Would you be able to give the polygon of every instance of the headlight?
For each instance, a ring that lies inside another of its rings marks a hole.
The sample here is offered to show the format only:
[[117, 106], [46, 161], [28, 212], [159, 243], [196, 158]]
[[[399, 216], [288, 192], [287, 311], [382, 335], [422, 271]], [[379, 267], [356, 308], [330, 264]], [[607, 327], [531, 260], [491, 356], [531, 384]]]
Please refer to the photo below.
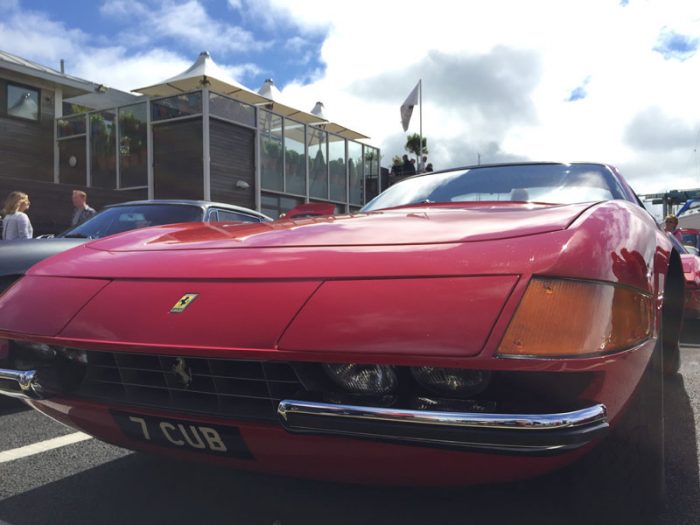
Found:
[[609, 353], [633, 347], [648, 339], [652, 335], [653, 301], [652, 297], [629, 288], [605, 283], [558, 279], [536, 278], [531, 281], [499, 347], [498, 354], [507, 357], [571, 357]]
[[14, 343], [18, 350], [18, 354], [25, 358], [29, 358], [31, 357], [43, 360], [52, 360], [56, 357], [57, 353], [55, 348], [49, 345], [42, 343], [25, 342], [15, 341]]
[[487, 371], [460, 369], [428, 367], [419, 367], [411, 368], [411, 372], [419, 384], [431, 392], [437, 394], [447, 395], [461, 397], [477, 394], [485, 389], [489, 382], [491, 372]]
[[338, 364], [324, 364], [323, 367], [328, 375], [334, 382], [348, 393], [361, 394], [386, 394], [394, 392], [397, 388], [398, 382], [396, 373], [393, 367], [385, 365]]

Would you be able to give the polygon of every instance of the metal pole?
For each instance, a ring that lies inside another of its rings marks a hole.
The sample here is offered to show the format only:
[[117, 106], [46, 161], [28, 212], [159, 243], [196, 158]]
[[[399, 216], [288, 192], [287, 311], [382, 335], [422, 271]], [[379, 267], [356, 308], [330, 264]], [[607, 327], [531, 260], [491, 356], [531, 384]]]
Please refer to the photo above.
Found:
[[60, 163], [60, 154], [58, 138], [58, 125], [57, 120], [63, 116], [62, 110], [63, 102], [63, 95], [62, 88], [57, 88], [54, 95], [54, 117], [53, 128], [54, 132], [53, 137], [53, 151], [54, 155], [53, 160], [53, 179], [55, 184], [59, 183]]
[[120, 142], [119, 107], [115, 107], [114, 112], [114, 120], [113, 127], [115, 138], [115, 157], [116, 179], [116, 189], [121, 188], [121, 163]]
[[422, 77], [419, 81], [419, 115], [420, 125], [419, 123], [420, 129], [419, 147], [418, 162], [418, 171], [421, 172], [423, 171], [422, 160], [423, 155], [422, 152], [422, 140], [423, 136], [422, 127]]
[[262, 196], [261, 181], [262, 174], [261, 173], [261, 153], [260, 142], [262, 138], [262, 133], [260, 127], [261, 116], [259, 108], [255, 107], [254, 111], [256, 124], [255, 129], [254, 149], [255, 169], [254, 181], [255, 191], [255, 208], [258, 212], [262, 210], [261, 205]]
[[154, 159], [154, 151], [153, 126], [151, 112], [151, 102], [149, 98], [146, 102], [146, 115], [147, 137], [147, 187], [148, 185], [147, 193], [148, 199], [155, 199]]
[[210, 136], [209, 101], [209, 90], [207, 87], [203, 87], [201, 92], [202, 96], [202, 108], [203, 112], [202, 116], [203, 124], [203, 135], [202, 139], [203, 147], [203, 200], [211, 200], [211, 187], [210, 164]]
[[92, 159], [91, 152], [91, 113], [86, 113], [86, 138], [85, 159], [86, 157], [85, 165], [86, 173], [85, 184], [86, 188], [91, 186], [91, 163]]

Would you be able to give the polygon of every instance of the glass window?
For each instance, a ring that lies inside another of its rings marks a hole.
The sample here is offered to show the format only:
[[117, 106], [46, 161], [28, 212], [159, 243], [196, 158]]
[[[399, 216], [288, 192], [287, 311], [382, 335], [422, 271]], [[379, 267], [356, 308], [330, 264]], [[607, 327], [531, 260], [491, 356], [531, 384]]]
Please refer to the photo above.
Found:
[[157, 121], [202, 113], [202, 96], [201, 91], [195, 92], [152, 101], [151, 104], [152, 120]]
[[350, 203], [358, 205], [363, 205], [363, 188], [364, 163], [363, 161], [363, 145], [352, 141], [348, 141], [348, 164], [350, 184]]
[[134, 229], [160, 225], [188, 222], [197, 222], [203, 220], [203, 210], [197, 206], [174, 204], [145, 204], [143, 205], [133, 205], [117, 206], [105, 209], [83, 223], [59, 235], [61, 237], [90, 238], [99, 238]]
[[226, 210], [218, 209], [220, 210], [215, 210], [214, 214], [210, 217], [210, 221], [225, 222], [261, 222], [261, 219], [258, 217], [242, 213]]
[[210, 114], [219, 117], [253, 127], [255, 126], [255, 107], [237, 101], [228, 97], [214, 93], [210, 93]]
[[85, 134], [86, 130], [86, 114], [65, 118], [61, 118], [57, 120], [57, 124], [58, 136], [59, 138], [68, 136]]
[[345, 138], [330, 134], [328, 138], [329, 142], [328, 146], [329, 152], [328, 156], [329, 160], [330, 184], [330, 199], [334, 201], [340, 201], [345, 202], [347, 199], [347, 187], [345, 145]]
[[327, 133], [320, 129], [310, 126], [308, 131], [309, 139], [309, 167], [310, 189], [310, 196], [328, 200], [328, 164], [327, 160], [328, 156], [327, 149], [328, 144]]
[[64, 100], [62, 104], [62, 115], [65, 116], [74, 115], [82, 113], [86, 113], [94, 110], [95, 108], [90, 107], [70, 102]]
[[286, 182], [286, 192], [304, 195], [306, 194], [306, 156], [304, 136], [304, 125], [285, 118], [284, 137], [285, 135], [285, 160]]
[[10, 116], [29, 120], [38, 121], [40, 112], [40, 103], [39, 90], [27, 87], [11, 84], [7, 84], [7, 114]]
[[280, 191], [284, 191], [283, 180], [283, 141], [282, 118], [267, 111], [260, 110], [259, 115], [260, 145], [262, 188]]
[[86, 136], [72, 137], [74, 138], [63, 139], [58, 141], [59, 159], [59, 179], [61, 183], [78, 185], [82, 186], [86, 185]]
[[365, 176], [364, 193], [362, 201], [363, 205], [367, 201], [375, 197], [379, 192], [379, 150], [365, 145]]
[[103, 111], [90, 114], [89, 118], [90, 124], [90, 146], [91, 186], [105, 188], [116, 188], [115, 111]]
[[145, 102], [140, 104], [119, 108], [119, 151], [120, 173], [120, 187], [124, 188], [147, 185], [147, 111]]
[[289, 197], [273, 194], [261, 193], [261, 212], [267, 216], [276, 219], [282, 214], [303, 203], [305, 201], [300, 198]]

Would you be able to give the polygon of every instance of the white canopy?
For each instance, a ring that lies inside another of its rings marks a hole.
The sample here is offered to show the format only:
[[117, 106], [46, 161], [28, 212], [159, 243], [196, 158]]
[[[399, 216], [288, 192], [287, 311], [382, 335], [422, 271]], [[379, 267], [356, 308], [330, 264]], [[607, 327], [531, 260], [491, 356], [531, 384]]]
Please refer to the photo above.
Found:
[[218, 93], [231, 96], [242, 102], [253, 104], [268, 103], [268, 99], [250, 90], [227, 75], [213, 60], [208, 52], [202, 52], [193, 65], [183, 72], [158, 84], [133, 90], [148, 96], [170, 96], [207, 87]]
[[257, 93], [269, 100], [259, 106], [263, 108], [278, 114], [295, 120], [302, 123], [309, 124], [316, 123], [326, 120], [315, 115], [294, 108], [280, 102], [281, 93], [274, 83], [271, 79], [266, 79]]
[[213, 60], [208, 52], [202, 52], [192, 66], [181, 73], [158, 84], [133, 90], [133, 91], [152, 97], [171, 96], [207, 87], [215, 92], [232, 97], [242, 102], [257, 105], [262, 108], [305, 124], [314, 125], [324, 130], [352, 140], [365, 139], [369, 137], [338, 124], [330, 122], [323, 116], [323, 104], [318, 102], [310, 114], [279, 102], [280, 92], [271, 80], [266, 80], [257, 94], [229, 77]]
[[[328, 122], [324, 114], [324, 104], [319, 101], [315, 105], [311, 112], [313, 115], [317, 116], [317, 121], [313, 124], [317, 127], [328, 132], [333, 133], [348, 139], [355, 140], [370, 138], [365, 135], [333, 122]], [[326, 122], [318, 122], [320, 120]]]

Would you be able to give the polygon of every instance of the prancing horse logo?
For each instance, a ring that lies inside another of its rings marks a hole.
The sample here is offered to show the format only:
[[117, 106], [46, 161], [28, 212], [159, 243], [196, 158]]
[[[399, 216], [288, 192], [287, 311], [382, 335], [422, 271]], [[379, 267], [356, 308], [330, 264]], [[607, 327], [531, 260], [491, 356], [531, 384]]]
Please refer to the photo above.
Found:
[[171, 308], [170, 313], [181, 313], [198, 297], [198, 293], [187, 293], [182, 296], [175, 305]]
[[192, 373], [190, 368], [187, 364], [184, 358], [178, 357], [170, 370], [177, 376], [178, 381], [181, 383], [184, 388], [188, 388], [192, 382]]

